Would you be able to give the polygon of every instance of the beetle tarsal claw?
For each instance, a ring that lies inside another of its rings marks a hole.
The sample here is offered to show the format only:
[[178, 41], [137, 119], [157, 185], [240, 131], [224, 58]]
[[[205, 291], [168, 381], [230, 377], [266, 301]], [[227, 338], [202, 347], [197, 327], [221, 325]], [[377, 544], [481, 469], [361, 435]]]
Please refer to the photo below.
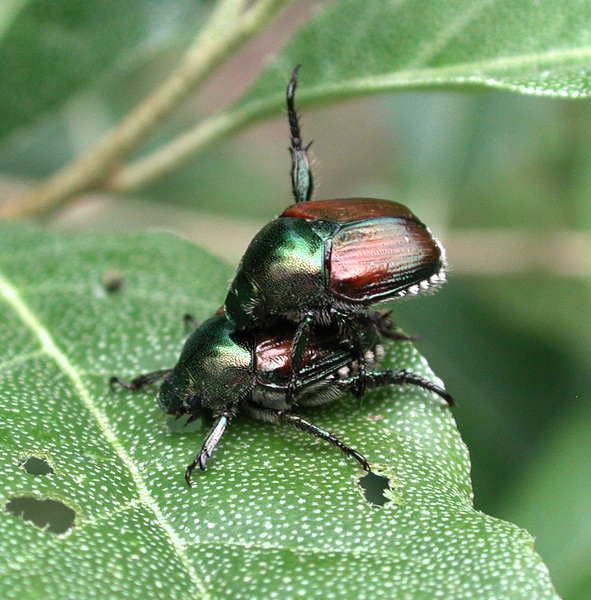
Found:
[[209, 452], [202, 452], [198, 455], [198, 459], [199, 465], [201, 470], [205, 471], [206, 470], [206, 466], [207, 460], [211, 457], [211, 453]]
[[186, 482], [189, 487], [192, 487], [191, 480], [192, 473], [196, 465], [196, 461], [193, 461], [187, 468], [185, 472], [185, 478]]

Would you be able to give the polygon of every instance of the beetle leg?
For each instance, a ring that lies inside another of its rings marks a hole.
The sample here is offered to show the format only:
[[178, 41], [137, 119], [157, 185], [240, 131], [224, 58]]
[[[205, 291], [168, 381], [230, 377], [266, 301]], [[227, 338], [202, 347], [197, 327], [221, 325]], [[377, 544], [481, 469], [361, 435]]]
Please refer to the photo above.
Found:
[[[367, 388], [380, 387], [393, 384], [400, 385], [407, 385], [405, 384], [415, 385], [424, 389], [435, 393], [445, 400], [450, 407], [454, 404], [453, 398], [446, 390], [430, 381], [410, 372], [398, 370], [389, 370], [376, 371], [366, 374], [366, 384]], [[347, 380], [347, 384], [353, 392], [357, 386], [357, 376], [353, 376]]]
[[355, 335], [355, 346], [357, 365], [356, 385], [353, 393], [357, 398], [361, 398], [365, 395], [367, 377], [366, 370], [365, 353], [358, 335]]
[[[362, 341], [357, 322], [343, 315], [344, 319], [343, 324], [347, 337], [353, 342], [352, 356], [357, 362], [356, 386], [349, 386], [353, 394], [358, 398], [362, 398], [365, 392], [366, 386], [366, 372], [365, 349]], [[368, 326], [375, 326], [372, 322], [368, 322]]]
[[289, 407], [293, 404], [297, 387], [297, 372], [294, 370], [292, 370], [289, 381], [286, 388], [286, 403]]
[[293, 338], [291, 349], [291, 375], [287, 386], [286, 395], [286, 402], [288, 406], [293, 403], [295, 396], [299, 371], [306, 350], [308, 345], [309, 335], [310, 329], [314, 321], [314, 316], [308, 313], [304, 318], [300, 320]]
[[369, 311], [368, 315], [369, 321], [376, 329], [380, 335], [388, 339], [395, 340], [414, 341], [418, 338], [408, 336], [405, 334], [397, 330], [397, 326], [393, 319], [390, 317], [391, 311]]
[[325, 440], [339, 448], [345, 455], [350, 456], [356, 459], [366, 471], [371, 471], [368, 461], [359, 453], [346, 445], [342, 442], [333, 434], [324, 430], [297, 416], [286, 413], [282, 411], [277, 411], [277, 415], [279, 419], [287, 422], [299, 429], [321, 439]]
[[221, 439], [230, 421], [235, 414], [229, 411], [224, 411], [216, 416], [216, 420], [213, 426], [208, 433], [204, 441], [202, 448], [193, 461], [187, 468], [185, 474], [185, 479], [190, 488], [191, 486], [191, 474], [198, 464], [201, 470], [205, 470], [207, 461], [211, 456], [214, 450]]
[[173, 369], [163, 369], [152, 372], [143, 374], [135, 378], [130, 383], [116, 376], [110, 377], [109, 384], [113, 390], [113, 384], [116, 383], [127, 389], [135, 391], [139, 390], [146, 386], [166, 377]]
[[302, 142], [297, 113], [294, 106], [294, 98], [297, 85], [297, 76], [300, 65], [298, 65], [292, 73], [287, 90], [287, 106], [291, 137], [291, 145], [290, 149], [292, 157], [292, 169], [291, 173], [292, 181], [292, 188], [296, 203], [305, 202], [310, 200], [313, 189], [313, 180], [312, 173], [307, 154], [308, 146], [302, 148]]

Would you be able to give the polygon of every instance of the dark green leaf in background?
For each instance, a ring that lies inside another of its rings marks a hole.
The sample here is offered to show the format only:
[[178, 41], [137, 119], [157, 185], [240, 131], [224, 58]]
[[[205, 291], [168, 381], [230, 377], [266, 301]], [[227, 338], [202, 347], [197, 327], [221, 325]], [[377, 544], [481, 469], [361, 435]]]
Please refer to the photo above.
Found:
[[[524, 525], [535, 523], [540, 537], [539, 549], [553, 566], [553, 576], [563, 595], [569, 598], [588, 598], [591, 593], [591, 577], [588, 570], [591, 559], [591, 532], [587, 524], [590, 509], [591, 475], [589, 460], [591, 453], [591, 406], [586, 398], [580, 397], [580, 410], [562, 421], [543, 449], [534, 457], [532, 466], [520, 481], [513, 494], [509, 494], [503, 510]], [[551, 518], [541, 519], [539, 515], [551, 515]]]
[[[237, 126], [283, 108], [285, 80], [295, 64], [302, 63], [300, 103], [396, 89], [424, 88], [439, 89], [502, 88], [528, 94], [579, 98], [589, 96], [591, 9], [589, 3], [552, 0], [542, 3], [531, 0], [464, 0], [393, 2], [386, 0], [341, 0], [328, 3], [301, 28], [238, 104]], [[99, 89], [106, 76], [118, 82], [115, 72], [123, 65], [147, 62], [156, 73], [164, 64], [150, 61], [151, 54], [165, 60], [154, 48], [180, 45], [193, 37], [206, 16], [199, 0], [177, 0], [121, 3], [40, 0], [22, 3], [19, 11], [0, 13], [0, 56], [3, 76], [0, 80], [0, 137], [77, 98], [82, 90]], [[94, 133], [108, 129], [103, 113], [131, 107], [123, 93], [114, 108], [107, 99], [93, 98], [100, 106]], [[134, 97], [138, 91], [124, 68], [120, 87]], [[8, 161], [16, 172], [38, 174], [38, 170]], [[138, 100], [158, 84], [155, 80], [151, 87], [141, 88]], [[66, 123], [65, 139], [58, 146], [69, 146]], [[27, 149], [27, 154], [43, 151], [37, 147]], [[85, 125], [90, 131], [93, 115]], [[6, 160], [0, 151], [0, 164]], [[187, 127], [195, 125], [190, 118]]]
[[[3, 598], [252, 598], [480, 598], [557, 598], [545, 567], [534, 552], [532, 537], [515, 527], [473, 510], [468, 455], [446, 406], [433, 395], [408, 387], [371, 393], [360, 403], [350, 398], [312, 413], [314, 422], [335, 432], [365, 454], [391, 483], [390, 502], [381, 508], [369, 505], [357, 484], [358, 468], [330, 446], [289, 428], [239, 419], [229, 431], [204, 473], [197, 473], [191, 490], [183, 482], [184, 467], [197, 450], [209, 424], [200, 422], [193, 432], [172, 433], [151, 393], [110, 392], [106, 381], [112, 373], [124, 376], [173, 364], [183, 338], [182, 314], [188, 311], [203, 319], [219, 305], [225, 292], [230, 269], [189, 244], [167, 235], [112, 237], [54, 235], [15, 226], [0, 229], [0, 334], [5, 343], [0, 349], [0, 507], [0, 593]], [[49, 498], [76, 511], [75, 520], [63, 535], [36, 527], [13, 507]], [[387, 363], [433, 377], [424, 360], [406, 342], [389, 346]], [[122, 289], [105, 290], [105, 276], [117, 272]], [[33, 456], [50, 468], [33, 468], [26, 460]]]
[[105, 74], [129, 60], [139, 61], [174, 32], [178, 35], [182, 23], [185, 30], [192, 24], [194, 32], [198, 31], [202, 0], [177, 0], [163, 3], [157, 0], [127, 0], [123, 2], [109, 2], [94, 0], [33, 0], [20, 2], [18, 8], [0, 10], [0, 63], [1, 67], [0, 88], [0, 139], [14, 129], [27, 124], [48, 110], [60, 105]]

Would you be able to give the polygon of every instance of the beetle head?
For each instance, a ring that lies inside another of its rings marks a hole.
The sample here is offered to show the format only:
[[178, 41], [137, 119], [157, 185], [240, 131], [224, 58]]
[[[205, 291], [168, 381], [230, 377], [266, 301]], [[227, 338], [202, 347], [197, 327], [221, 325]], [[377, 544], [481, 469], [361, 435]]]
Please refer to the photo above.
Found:
[[253, 355], [251, 336], [236, 331], [234, 325], [222, 314], [218, 314], [206, 321], [188, 337], [177, 363], [160, 388], [157, 399], [160, 406], [167, 414], [198, 414], [204, 408], [215, 411], [225, 407], [237, 405], [250, 389], [252, 385], [253, 375], [252, 369]]

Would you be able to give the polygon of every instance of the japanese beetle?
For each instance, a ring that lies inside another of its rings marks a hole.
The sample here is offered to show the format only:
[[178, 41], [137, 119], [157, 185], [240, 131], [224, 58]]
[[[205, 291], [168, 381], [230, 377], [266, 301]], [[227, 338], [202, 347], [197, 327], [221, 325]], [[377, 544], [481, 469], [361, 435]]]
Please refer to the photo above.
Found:
[[293, 394], [310, 327], [314, 323], [337, 323], [345, 330], [359, 350], [360, 384], [363, 388], [363, 346], [355, 335], [355, 328], [371, 325], [376, 319], [370, 306], [390, 299], [434, 289], [445, 280], [445, 257], [444, 250], [425, 225], [406, 207], [396, 202], [370, 198], [352, 198], [317, 201], [311, 199], [313, 180], [307, 153], [308, 147], [303, 147], [294, 101], [298, 68], [293, 71], [287, 90], [287, 105], [291, 133], [292, 185], [296, 202], [263, 228], [251, 242], [242, 259], [225, 301], [225, 309], [228, 317], [238, 330], [252, 330], [265, 327], [276, 319], [288, 319], [298, 323], [292, 351], [293, 374], [287, 395]]
[[[366, 471], [371, 470], [368, 461], [360, 454], [347, 446], [334, 435], [291, 413], [292, 407], [317, 405], [330, 402], [350, 391], [357, 396], [362, 396], [351, 340], [344, 337], [337, 324], [313, 326], [298, 372], [297, 389], [293, 400], [289, 401], [286, 393], [292, 374], [291, 351], [297, 324], [286, 321], [268, 329], [255, 331], [238, 331], [221, 311], [197, 328], [188, 338], [175, 367], [142, 375], [129, 382], [113, 376], [110, 383], [118, 383], [131, 390], [138, 390], [151, 383], [164, 379], [157, 396], [160, 407], [168, 414], [180, 416], [188, 413], [190, 422], [203, 414], [213, 416], [214, 423], [194, 461], [186, 468], [185, 479], [190, 486], [192, 471], [198, 466], [203, 470], [231, 420], [239, 413], [255, 419], [272, 422], [284, 421], [316, 437], [326, 440], [357, 460]], [[411, 384], [436, 393], [451, 405], [451, 396], [441, 387], [412, 373], [400, 370], [383, 369], [365, 373], [365, 384], [368, 388], [396, 384]], [[363, 327], [358, 332], [366, 365], [378, 367], [383, 351], [374, 327]]]

